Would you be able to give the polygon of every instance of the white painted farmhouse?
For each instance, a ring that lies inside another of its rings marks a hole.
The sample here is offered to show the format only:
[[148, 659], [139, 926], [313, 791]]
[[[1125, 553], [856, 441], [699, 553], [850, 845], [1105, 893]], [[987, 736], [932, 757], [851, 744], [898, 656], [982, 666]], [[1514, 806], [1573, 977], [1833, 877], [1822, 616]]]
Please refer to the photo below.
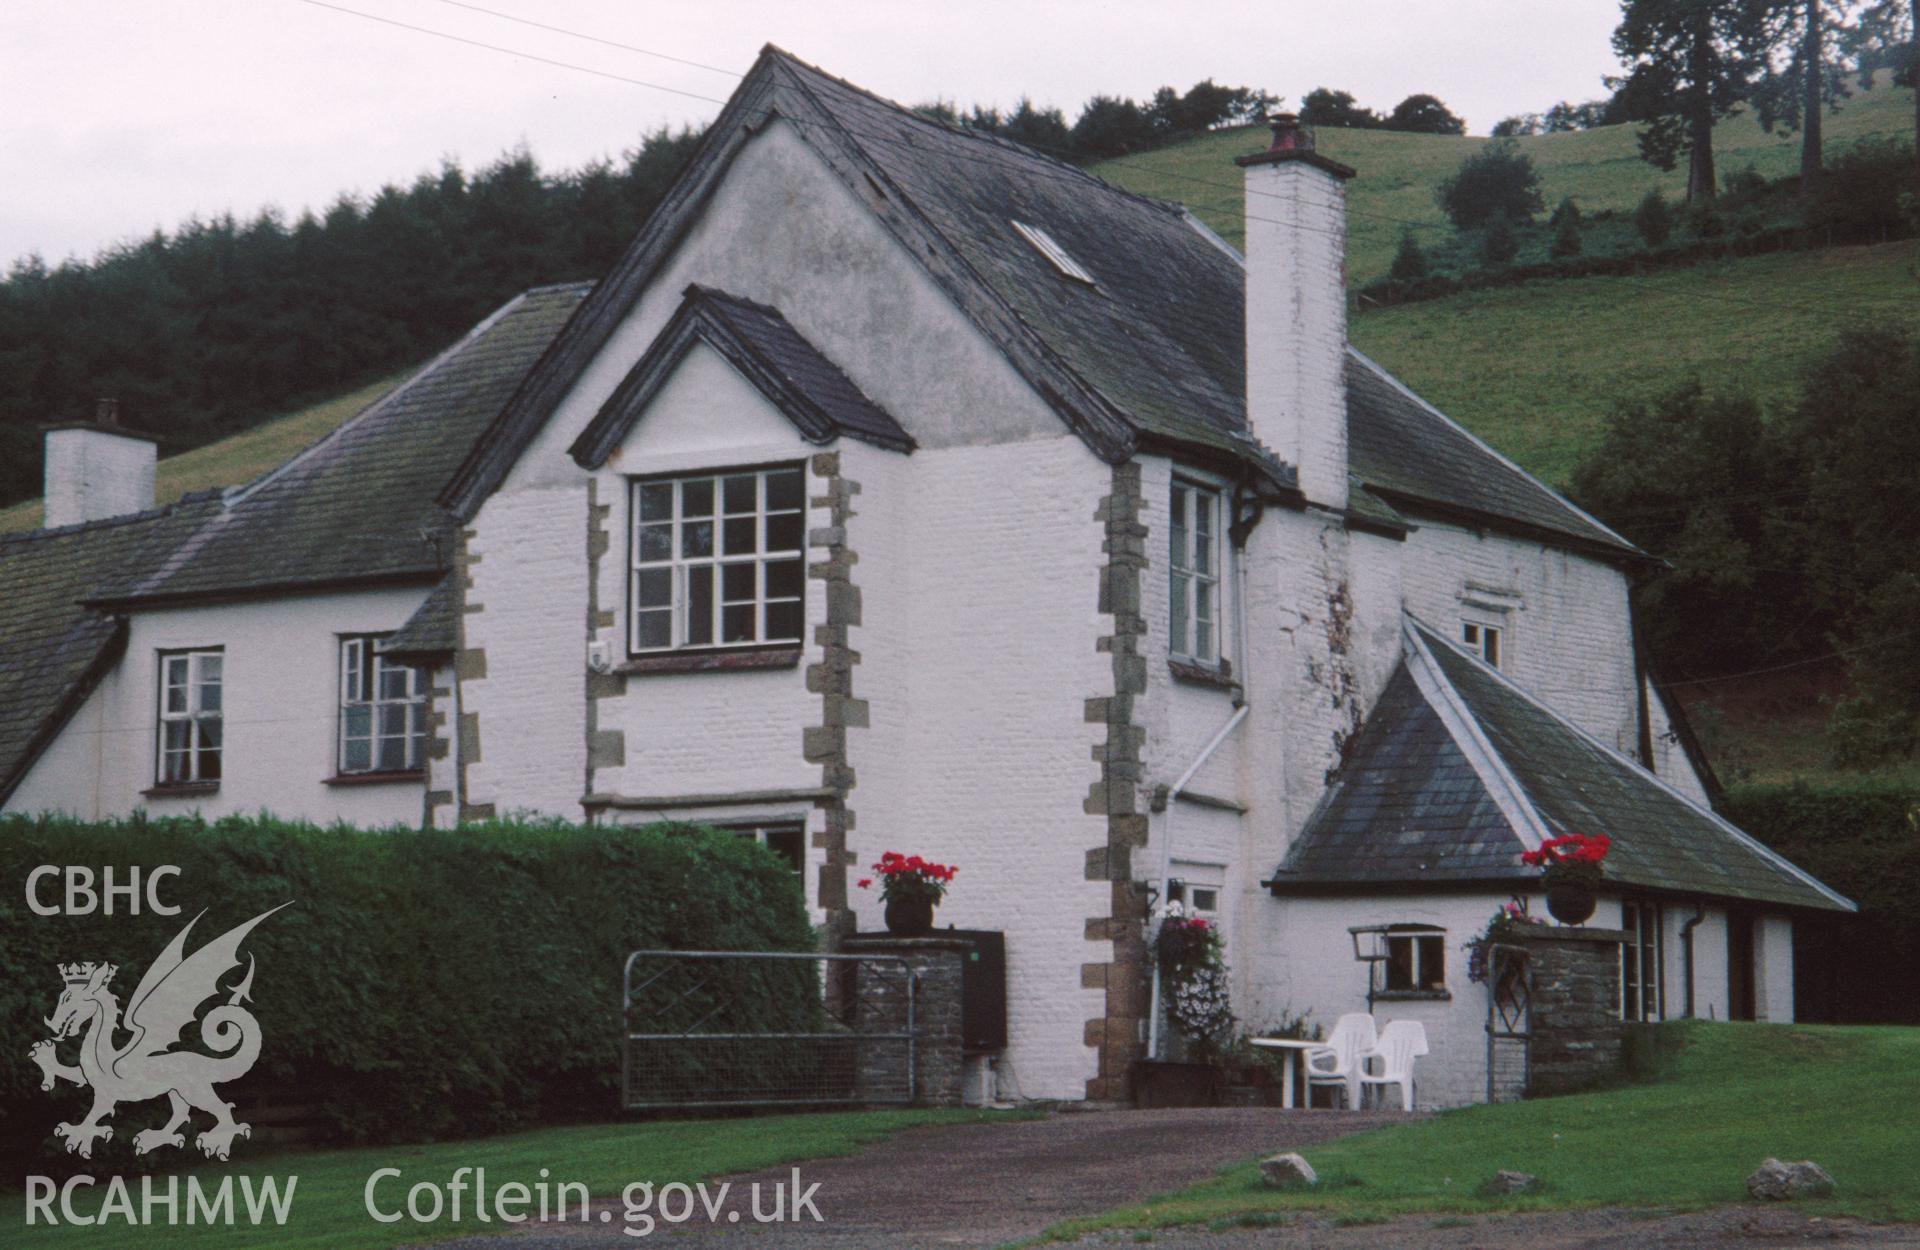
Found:
[[[960, 865], [940, 922], [1007, 933], [1012, 1041], [1001, 1068], [1027, 1097], [1119, 1099], [1154, 1034], [1145, 934], [1156, 903], [1173, 897], [1224, 926], [1236, 1013], [1251, 1027], [1307, 1010], [1323, 1025], [1351, 1009], [1426, 1023], [1421, 1102], [1456, 1104], [1487, 1096], [1486, 989], [1467, 980], [1463, 945], [1510, 894], [1534, 888], [1517, 855], [1559, 831], [1606, 832], [1616, 843], [1598, 922], [1631, 930], [1620, 1011], [1633, 1020], [1691, 1014], [1791, 1019], [1793, 917], [1852, 904], [1720, 820], [1635, 647], [1628, 589], [1650, 558], [1479, 442], [1346, 343], [1343, 169], [1292, 127], [1245, 159], [1246, 257], [1177, 206], [1135, 196], [1023, 147], [921, 118], [768, 48], [660, 209], [601, 283], [527, 291], [395, 392], [254, 484], [150, 510], [151, 449], [109, 426], [65, 431], [48, 473], [62, 526], [0, 543], [0, 797], [8, 811], [274, 813], [323, 821], [442, 824], [525, 811], [592, 821], [702, 820], [762, 839], [793, 860], [827, 942], [879, 923], [878, 900], [853, 885], [890, 848]], [[1390, 925], [1385, 954], [1379, 967], [1357, 961], [1351, 928]]]

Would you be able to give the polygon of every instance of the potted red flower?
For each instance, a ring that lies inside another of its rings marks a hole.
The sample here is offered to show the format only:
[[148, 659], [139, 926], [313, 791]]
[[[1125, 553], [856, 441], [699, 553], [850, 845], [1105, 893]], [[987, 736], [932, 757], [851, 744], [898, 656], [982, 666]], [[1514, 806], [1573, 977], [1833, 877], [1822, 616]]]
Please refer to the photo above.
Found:
[[1569, 833], [1545, 840], [1539, 849], [1521, 854], [1523, 864], [1541, 869], [1550, 913], [1564, 924], [1575, 925], [1582, 923], [1594, 913], [1596, 902], [1595, 892], [1604, 875], [1603, 863], [1612, 843], [1607, 835]]
[[[878, 877], [885, 906], [885, 924], [890, 933], [905, 936], [924, 935], [932, 929], [933, 909], [941, 901], [958, 868], [928, 861], [919, 856], [904, 856], [889, 850], [871, 867]], [[859, 888], [872, 889], [874, 878], [858, 881]]]

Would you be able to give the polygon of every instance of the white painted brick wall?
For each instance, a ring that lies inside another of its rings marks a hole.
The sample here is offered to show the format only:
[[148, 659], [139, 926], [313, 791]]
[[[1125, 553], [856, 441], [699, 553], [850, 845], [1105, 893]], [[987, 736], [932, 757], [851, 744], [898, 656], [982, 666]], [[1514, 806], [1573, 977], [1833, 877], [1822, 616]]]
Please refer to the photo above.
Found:
[[468, 552], [475, 557], [464, 622], [466, 648], [485, 651], [486, 675], [461, 682], [462, 711], [479, 716], [479, 753], [466, 763], [468, 804], [495, 804], [499, 815], [524, 812], [578, 820], [585, 786], [586, 492], [583, 478], [570, 487], [502, 492], [491, 498], [472, 521]]

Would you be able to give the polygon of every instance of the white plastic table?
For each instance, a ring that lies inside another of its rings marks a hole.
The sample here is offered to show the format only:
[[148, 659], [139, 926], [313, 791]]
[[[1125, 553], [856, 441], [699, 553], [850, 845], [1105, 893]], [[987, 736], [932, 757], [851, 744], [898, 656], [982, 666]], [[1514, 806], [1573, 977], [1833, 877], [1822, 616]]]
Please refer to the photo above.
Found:
[[1282, 1109], [1290, 1109], [1295, 1106], [1294, 1083], [1296, 1065], [1304, 1065], [1304, 1052], [1329, 1049], [1324, 1042], [1282, 1038], [1252, 1038], [1248, 1040], [1252, 1046], [1281, 1051], [1283, 1063]]

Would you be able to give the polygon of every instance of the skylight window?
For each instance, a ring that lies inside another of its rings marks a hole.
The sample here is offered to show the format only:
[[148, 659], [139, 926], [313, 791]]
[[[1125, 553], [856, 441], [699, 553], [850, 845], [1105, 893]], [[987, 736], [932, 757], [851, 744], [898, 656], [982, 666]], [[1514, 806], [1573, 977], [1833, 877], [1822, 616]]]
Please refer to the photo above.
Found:
[[1014, 219], [1011, 224], [1020, 235], [1052, 263], [1062, 275], [1090, 286], [1095, 285], [1095, 278], [1076, 261], [1043, 229]]

